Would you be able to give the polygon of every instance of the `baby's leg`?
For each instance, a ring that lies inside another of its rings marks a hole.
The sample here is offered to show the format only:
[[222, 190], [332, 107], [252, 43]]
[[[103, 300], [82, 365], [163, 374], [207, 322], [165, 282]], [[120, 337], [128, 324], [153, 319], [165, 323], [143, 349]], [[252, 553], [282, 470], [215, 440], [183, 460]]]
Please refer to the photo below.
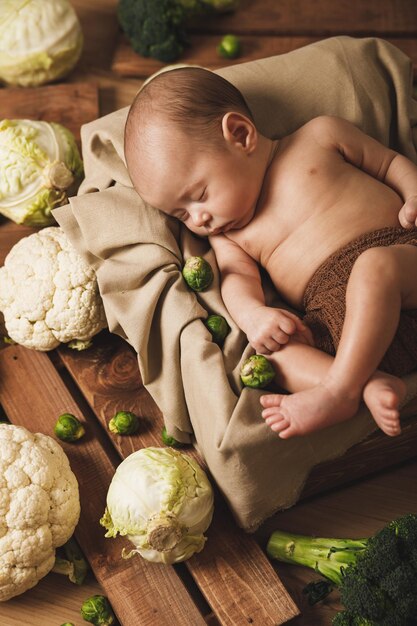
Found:
[[[417, 266], [417, 248], [410, 245], [397, 245], [388, 247], [371, 249], [364, 252], [355, 263], [348, 283], [346, 297], [346, 316], [336, 357], [322, 381], [311, 389], [280, 398], [280, 405], [274, 420], [269, 416], [267, 420], [273, 429], [284, 438], [313, 431], [349, 418], [356, 412], [364, 385], [375, 372], [394, 336], [398, 323], [401, 308], [417, 308], [417, 286], [412, 278]], [[369, 393], [365, 399], [378, 425], [388, 434], [397, 434], [399, 430], [399, 416], [398, 405], [404, 392], [398, 379], [381, 374], [373, 379], [373, 384], [381, 391], [391, 389], [392, 393], [389, 400], [381, 405], [381, 395]], [[398, 398], [393, 404], [392, 397]]]
[[[280, 351], [268, 356], [276, 371], [276, 382], [282, 388], [302, 398], [299, 392], [307, 390], [320, 385], [327, 375], [335, 358], [318, 349], [304, 343], [299, 342], [292, 337]], [[405, 394], [406, 388], [402, 380], [381, 371], [377, 370], [365, 385], [363, 396], [370, 411], [384, 409], [388, 412], [393, 411], [388, 415], [392, 419], [396, 419], [398, 415], [398, 407]], [[283, 416], [289, 396], [275, 393], [261, 396], [260, 401], [263, 407], [262, 416], [268, 425], [274, 430], [281, 431], [291, 424]], [[306, 434], [315, 429], [310, 422], [303, 422], [301, 417], [299, 427], [299, 434]], [[387, 434], [394, 435], [399, 434], [396, 423]]]

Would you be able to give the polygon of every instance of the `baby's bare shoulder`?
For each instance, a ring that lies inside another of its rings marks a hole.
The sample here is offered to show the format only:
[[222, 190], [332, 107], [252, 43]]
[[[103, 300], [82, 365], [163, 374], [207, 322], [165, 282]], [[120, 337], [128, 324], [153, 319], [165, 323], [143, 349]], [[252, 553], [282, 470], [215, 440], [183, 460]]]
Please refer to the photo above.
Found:
[[304, 139], [309, 138], [323, 147], [329, 148], [337, 146], [343, 139], [350, 135], [355, 128], [351, 123], [344, 119], [336, 116], [322, 115], [314, 118], [306, 123], [299, 129], [300, 135], [304, 135]]

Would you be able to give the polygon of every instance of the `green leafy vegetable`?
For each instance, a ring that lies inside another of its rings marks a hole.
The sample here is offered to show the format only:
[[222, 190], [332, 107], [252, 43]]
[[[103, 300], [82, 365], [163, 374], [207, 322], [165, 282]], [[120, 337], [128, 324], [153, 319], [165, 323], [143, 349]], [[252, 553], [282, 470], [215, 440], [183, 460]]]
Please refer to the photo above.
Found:
[[212, 336], [214, 342], [221, 346], [228, 333], [230, 332], [230, 328], [225, 318], [219, 315], [213, 315], [208, 316], [204, 323], [209, 330]]
[[109, 602], [105, 596], [101, 595], [95, 595], [85, 600], [81, 608], [81, 614], [83, 619], [91, 623], [95, 626], [110, 626], [115, 623], [115, 617]]
[[135, 51], [142, 56], [154, 58], [165, 63], [174, 61], [180, 57], [188, 43], [186, 31], [186, 19], [194, 15], [206, 11], [222, 12], [235, 10], [238, 5], [238, 0], [120, 0], [118, 7], [118, 18], [121, 26]]
[[137, 416], [133, 413], [128, 411], [119, 411], [111, 418], [108, 424], [108, 427], [111, 432], [122, 435], [129, 435], [133, 434], [138, 431], [139, 425], [139, 420]]
[[219, 44], [216, 49], [219, 55], [226, 58], [232, 59], [236, 58], [240, 55], [241, 51], [241, 45], [240, 40], [237, 36], [229, 34], [224, 36]]
[[241, 367], [240, 376], [244, 385], [253, 388], [262, 388], [268, 385], [275, 377], [275, 372], [269, 360], [262, 355], [255, 354], [245, 360]]
[[0, 213], [19, 224], [25, 224], [33, 226], [46, 226], [55, 223], [51, 210], [67, 203], [69, 195], [75, 195], [79, 184], [83, 176], [83, 166], [74, 137], [71, 132], [59, 124], [42, 121], [3, 119], [0, 123]]
[[161, 437], [164, 444], [168, 446], [176, 448], [179, 447], [183, 447], [181, 446], [185, 445], [178, 441], [172, 436], [168, 435], [166, 428], [164, 426], [161, 432]]
[[276, 531], [271, 536], [267, 545], [267, 552], [270, 557], [285, 562], [307, 566], [326, 577], [327, 581], [323, 580], [308, 585], [307, 591], [312, 603], [321, 599], [335, 587], [340, 588], [341, 600], [345, 610], [337, 614], [333, 621], [334, 626], [411, 626], [417, 622], [417, 514], [408, 514], [389, 523], [372, 537], [360, 539], [317, 538]]
[[56, 573], [67, 575], [70, 581], [78, 585], [82, 585], [88, 572], [89, 567], [85, 558], [74, 537], [71, 537], [64, 545], [57, 549], [53, 571]]
[[57, 421], [55, 425], [54, 430], [55, 434], [60, 440], [68, 442], [74, 442], [78, 440], [85, 434], [85, 430], [78, 418], [71, 414], [65, 413], [60, 416]]
[[198, 256], [194, 256], [187, 259], [183, 268], [182, 274], [189, 287], [195, 291], [200, 292], [205, 290], [211, 285], [213, 278], [213, 271], [208, 261], [202, 257]]
[[1, 0], [0, 5], [0, 80], [8, 84], [26, 87], [36, 86], [53, 81], [68, 74], [77, 62], [81, 54], [83, 42], [81, 27], [74, 9], [68, 0]]
[[117, 468], [107, 493], [107, 507], [99, 523], [107, 529], [105, 537], [114, 537], [125, 534], [136, 547], [127, 554], [123, 551], [122, 556], [127, 559], [137, 553], [148, 560], [170, 564], [186, 560], [193, 554], [202, 550], [206, 540], [204, 533], [211, 522], [213, 511], [213, 491], [205, 473], [191, 457], [171, 448], [160, 448], [150, 447], [139, 450], [128, 456]]

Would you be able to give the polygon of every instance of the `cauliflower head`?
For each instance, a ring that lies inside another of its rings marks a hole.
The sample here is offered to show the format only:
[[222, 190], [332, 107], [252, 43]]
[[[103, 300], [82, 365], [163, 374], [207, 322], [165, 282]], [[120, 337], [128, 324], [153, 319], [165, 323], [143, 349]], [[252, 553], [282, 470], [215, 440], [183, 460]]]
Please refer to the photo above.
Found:
[[60, 344], [76, 340], [87, 341], [94, 335], [107, 326], [103, 305], [99, 292], [94, 270], [88, 266], [78, 254], [60, 227], [49, 227], [23, 238], [15, 244], [5, 259], [4, 266], [0, 268], [0, 310], [4, 315], [7, 332], [12, 340], [28, 348], [44, 351], [52, 350]]
[[4, 601], [23, 592], [32, 587], [51, 570], [55, 562], [55, 549], [65, 543], [72, 535], [80, 515], [80, 506], [78, 484], [75, 476], [71, 470], [68, 459], [60, 445], [50, 437], [39, 433], [33, 434], [23, 427], [0, 423], [0, 601]]

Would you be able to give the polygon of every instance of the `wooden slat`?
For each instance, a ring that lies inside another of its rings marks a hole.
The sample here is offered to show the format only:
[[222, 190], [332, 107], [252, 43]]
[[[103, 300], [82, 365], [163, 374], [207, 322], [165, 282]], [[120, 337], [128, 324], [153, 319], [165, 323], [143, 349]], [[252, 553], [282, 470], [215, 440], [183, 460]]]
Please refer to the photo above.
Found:
[[96, 119], [99, 115], [98, 92], [97, 86], [91, 83], [73, 83], [52, 85], [36, 88], [8, 88], [0, 89], [0, 119], [35, 119], [60, 123], [70, 130], [79, 141], [81, 125]]
[[69, 392], [46, 354], [25, 349], [19, 346], [11, 346], [0, 353], [0, 402], [12, 422], [26, 427], [33, 432], [42, 432], [51, 436], [57, 417], [64, 412], [74, 413], [85, 423], [86, 436], [74, 445], [61, 442], [79, 482], [81, 503], [81, 516], [76, 531], [76, 536], [98, 580], [103, 587], [123, 626], [190, 624], [203, 626], [205, 622], [173, 567], [162, 567], [139, 558], [123, 560], [119, 554], [128, 541], [120, 539], [110, 540], [104, 538], [104, 530], [98, 523], [104, 509], [107, 490], [117, 464], [116, 456], [95, 417], [88, 419]]
[[[189, 559], [185, 564], [220, 622], [225, 626], [237, 626], [247, 622], [261, 626], [281, 625], [299, 613], [298, 609], [288, 594], [267, 558], [253, 538], [237, 528], [228, 509], [222, 505], [221, 500], [216, 497], [215, 516], [207, 533], [208, 541], [203, 551]], [[130, 410], [142, 417], [142, 429], [132, 437], [112, 436], [112, 441], [121, 456], [125, 457], [136, 449], [152, 445], [163, 446], [160, 435], [163, 422], [162, 417], [156, 405], [142, 385], [136, 357], [132, 349], [118, 337], [103, 332], [95, 341], [95, 348], [77, 354], [64, 347], [59, 349], [60, 357], [104, 427], [117, 410]], [[187, 453], [196, 456], [195, 452], [188, 449]]]
[[340, 0], [336, 2], [331, 0], [253, 0], [240, 0], [240, 8], [233, 13], [195, 19], [193, 23], [194, 29], [205, 32], [266, 35], [310, 35], [329, 36], [340, 33], [358, 35], [414, 36], [417, 32], [417, 3], [413, 0], [366, 0]]
[[[190, 43], [179, 61], [188, 64], [196, 64], [213, 70], [241, 63], [286, 53], [323, 39], [319, 36], [256, 36], [244, 35], [240, 37], [242, 52], [238, 59], [223, 59], [217, 54], [216, 48], [222, 38], [220, 34], [190, 35]], [[112, 71], [120, 76], [131, 77], [148, 77], [166, 65], [152, 58], [146, 58], [136, 54], [124, 36], [121, 34], [112, 62]], [[417, 39], [405, 38], [390, 38], [389, 41], [410, 57], [413, 63], [414, 76], [417, 80]]]

